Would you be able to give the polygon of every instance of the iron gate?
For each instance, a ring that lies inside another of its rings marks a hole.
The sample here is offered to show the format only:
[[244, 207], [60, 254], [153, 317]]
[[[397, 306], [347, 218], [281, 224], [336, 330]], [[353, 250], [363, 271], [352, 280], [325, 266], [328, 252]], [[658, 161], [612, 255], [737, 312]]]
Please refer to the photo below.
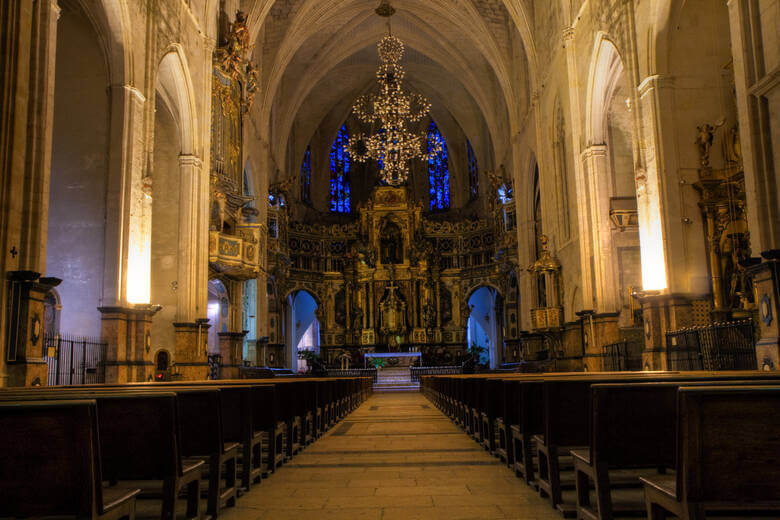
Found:
[[667, 332], [667, 364], [669, 370], [756, 370], [757, 364], [752, 321], [748, 320], [735, 322], [721, 323], [705, 327], [699, 327]]
[[96, 338], [57, 335], [44, 337], [44, 357], [48, 366], [48, 386], [65, 385], [97, 384], [105, 382], [105, 360], [107, 344]]

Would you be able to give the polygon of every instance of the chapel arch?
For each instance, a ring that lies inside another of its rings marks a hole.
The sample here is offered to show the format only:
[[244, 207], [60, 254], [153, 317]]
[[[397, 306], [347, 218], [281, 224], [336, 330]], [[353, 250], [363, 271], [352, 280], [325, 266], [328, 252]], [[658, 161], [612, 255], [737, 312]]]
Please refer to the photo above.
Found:
[[313, 351], [318, 354], [320, 341], [319, 335], [320, 325], [321, 306], [316, 296], [307, 290], [303, 289], [294, 289], [285, 299], [285, 341], [287, 346], [286, 353], [288, 361], [287, 365], [295, 372], [306, 371], [310, 368], [305, 359], [299, 359], [300, 353], [304, 351]]
[[210, 355], [220, 354], [219, 333], [228, 332], [230, 320], [230, 297], [226, 286], [220, 279], [210, 279], [208, 283], [207, 317], [209, 321], [208, 338], [208, 351]]
[[641, 275], [634, 159], [635, 135], [633, 109], [634, 97], [621, 55], [613, 42], [603, 33], [598, 33], [596, 40], [590, 75], [586, 124], [586, 138], [589, 145], [582, 154], [587, 177], [593, 180], [589, 184], [591, 204], [590, 209], [593, 250], [604, 253], [593, 255], [595, 308], [598, 312], [622, 312], [621, 318], [624, 322], [629, 319], [628, 313], [622, 311], [630, 309], [630, 292], [641, 287]]
[[108, 88], [110, 82], [107, 56], [98, 32], [79, 2], [64, 0], [58, 23], [54, 89], [54, 107], [46, 257], [46, 273], [64, 279], [58, 290], [64, 304], [61, 313], [61, 327], [64, 332], [88, 336], [101, 336], [100, 314], [97, 310], [102, 300], [106, 246], [106, 197], [108, 186], [109, 119], [110, 111]]
[[194, 108], [193, 90], [185, 57], [181, 46], [173, 45], [161, 60], [157, 70], [154, 101], [154, 145], [151, 156], [151, 167], [143, 182], [145, 199], [145, 217], [143, 226], [150, 228], [150, 276], [150, 302], [163, 306], [152, 324], [152, 340], [159, 346], [176, 344], [172, 323], [192, 322], [206, 314], [207, 287], [199, 281], [206, 278], [205, 263], [199, 258], [206, 246], [205, 237], [207, 226], [205, 212], [202, 207], [201, 163], [195, 152], [197, 148], [197, 118]]
[[503, 351], [503, 297], [498, 290], [490, 285], [483, 284], [478, 286], [468, 295], [467, 302], [469, 312], [467, 322], [467, 340], [469, 347], [477, 346], [483, 348], [484, 352], [480, 354], [480, 362], [488, 365], [490, 369], [495, 369], [501, 364]]

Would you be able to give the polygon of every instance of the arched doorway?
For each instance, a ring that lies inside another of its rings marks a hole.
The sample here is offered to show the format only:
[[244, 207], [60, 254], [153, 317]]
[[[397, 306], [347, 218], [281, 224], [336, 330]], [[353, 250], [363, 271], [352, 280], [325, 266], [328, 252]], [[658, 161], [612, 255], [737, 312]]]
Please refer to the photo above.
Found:
[[228, 332], [230, 303], [227, 291], [224, 284], [220, 280], [214, 279], [208, 282], [208, 296], [207, 315], [210, 326], [208, 332], [208, 351], [210, 355], [220, 353], [218, 332]]
[[484, 348], [484, 352], [480, 356], [480, 364], [488, 365], [490, 369], [495, 369], [501, 362], [501, 353], [503, 340], [501, 332], [501, 324], [500, 320], [501, 314], [501, 296], [494, 288], [487, 286], [481, 286], [472, 293], [468, 300], [470, 312], [467, 324], [467, 340], [470, 347], [474, 345]]
[[318, 307], [317, 302], [311, 294], [304, 290], [298, 290], [289, 295], [287, 299], [287, 308], [285, 324], [288, 364], [293, 371], [308, 371], [309, 367], [306, 359], [299, 359], [299, 353], [303, 351], [313, 351], [319, 354], [319, 322], [315, 313]]

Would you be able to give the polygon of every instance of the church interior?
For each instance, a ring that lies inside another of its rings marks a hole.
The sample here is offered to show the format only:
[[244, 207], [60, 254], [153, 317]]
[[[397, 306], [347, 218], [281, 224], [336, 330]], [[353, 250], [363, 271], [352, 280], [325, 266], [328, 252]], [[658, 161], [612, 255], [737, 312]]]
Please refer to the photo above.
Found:
[[159, 518], [471, 519], [780, 518], [780, 180], [780, 0], [3, 0], [0, 4], [0, 334], [0, 517]]

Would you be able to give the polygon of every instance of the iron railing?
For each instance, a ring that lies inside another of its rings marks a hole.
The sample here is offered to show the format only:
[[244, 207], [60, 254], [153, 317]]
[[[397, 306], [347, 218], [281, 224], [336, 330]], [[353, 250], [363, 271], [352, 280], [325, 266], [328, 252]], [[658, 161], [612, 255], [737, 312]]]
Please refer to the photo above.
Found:
[[755, 349], [753, 323], [749, 320], [724, 323], [720, 323], [704, 327], [697, 327], [667, 332], [666, 339], [667, 366], [669, 370], [751, 370], [757, 368], [757, 361]]
[[626, 340], [623, 340], [618, 342], [605, 345], [602, 346], [603, 368], [606, 371], [629, 371], [642, 369], [642, 362], [641, 353], [643, 348], [642, 344]]
[[45, 335], [43, 339], [43, 357], [48, 366], [48, 377], [47, 382], [48, 386], [67, 385], [96, 384], [105, 382], [105, 361], [107, 344], [98, 338], [84, 337], [56, 334], [58, 335]]
[[410, 367], [411, 379], [412, 382], [419, 382], [421, 376], [436, 375], [449, 375], [462, 374], [464, 370], [462, 366], [433, 366], [431, 367]]
[[377, 382], [377, 368], [353, 368], [349, 369], [326, 369], [326, 377], [372, 377], [373, 382]]
[[216, 380], [220, 379], [221, 373], [222, 356], [219, 354], [207, 354], [207, 360], [209, 367], [209, 380]]

